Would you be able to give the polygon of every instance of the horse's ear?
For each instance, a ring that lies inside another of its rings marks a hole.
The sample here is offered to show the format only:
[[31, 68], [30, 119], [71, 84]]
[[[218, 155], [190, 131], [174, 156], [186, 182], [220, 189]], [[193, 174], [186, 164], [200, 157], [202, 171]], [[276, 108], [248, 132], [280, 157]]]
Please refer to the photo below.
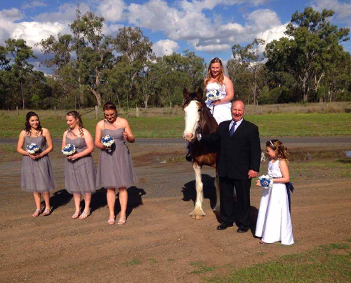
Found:
[[184, 88], [183, 91], [183, 95], [185, 99], [189, 98], [189, 92], [187, 88]]
[[200, 100], [202, 100], [203, 95], [203, 91], [201, 87], [200, 86], [197, 90], [197, 98]]

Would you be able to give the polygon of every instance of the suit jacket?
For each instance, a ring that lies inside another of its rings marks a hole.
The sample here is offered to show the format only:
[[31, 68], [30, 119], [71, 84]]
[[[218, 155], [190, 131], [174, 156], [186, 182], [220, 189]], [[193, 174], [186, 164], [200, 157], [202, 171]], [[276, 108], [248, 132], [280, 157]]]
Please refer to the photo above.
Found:
[[249, 170], [259, 171], [261, 154], [260, 141], [258, 127], [252, 123], [245, 120], [243, 120], [231, 138], [229, 131], [229, 126], [231, 121], [232, 120], [221, 122], [216, 132], [208, 135], [203, 135], [201, 141], [208, 143], [219, 143], [220, 147], [218, 163], [218, 172], [219, 176], [240, 180], [248, 180], [248, 174]]

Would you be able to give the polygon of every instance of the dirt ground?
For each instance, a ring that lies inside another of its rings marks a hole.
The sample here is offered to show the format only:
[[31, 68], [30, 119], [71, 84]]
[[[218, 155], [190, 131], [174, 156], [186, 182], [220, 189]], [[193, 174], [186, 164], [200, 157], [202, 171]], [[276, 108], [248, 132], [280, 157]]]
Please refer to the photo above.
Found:
[[[130, 147], [139, 181], [129, 190], [128, 217], [127, 223], [123, 226], [107, 224], [108, 212], [106, 204], [105, 192], [102, 188], [93, 197], [91, 216], [84, 220], [72, 220], [74, 205], [70, 195], [64, 191], [64, 158], [57, 152], [50, 155], [58, 188], [53, 192], [51, 200], [54, 211], [48, 218], [41, 215], [35, 219], [31, 215], [35, 209], [32, 194], [19, 190], [20, 180], [21, 157], [16, 155], [0, 163], [0, 282], [7, 282], [183, 282], [203, 282], [205, 277], [229, 272], [231, 267], [239, 268], [273, 260], [283, 255], [303, 252], [324, 244], [341, 242], [351, 238], [351, 202], [350, 177], [340, 178], [331, 174], [330, 178], [320, 178], [306, 179], [304, 174], [292, 174], [296, 190], [292, 197], [292, 213], [293, 231], [296, 243], [289, 247], [278, 244], [260, 245], [252, 232], [238, 234], [235, 227], [222, 231], [216, 231], [218, 221], [211, 208], [215, 200], [213, 181], [214, 171], [210, 168], [204, 168], [203, 175], [205, 190], [204, 209], [207, 215], [201, 220], [193, 220], [188, 215], [193, 208], [194, 190], [194, 175], [191, 165], [184, 160], [185, 144], [169, 144], [165, 145], [131, 145]], [[261, 193], [260, 189], [252, 186], [251, 191], [251, 213], [255, 223]], [[296, 162], [302, 162], [315, 151], [320, 150], [320, 145], [304, 150], [309, 154], [296, 155]], [[266, 164], [262, 164], [261, 172], [266, 174]], [[98, 152], [94, 152], [94, 161], [98, 160]], [[205, 267], [215, 267], [213, 271], [206, 271]], [[329, 173], [321, 170], [316, 176]], [[299, 145], [295, 145], [297, 152], [301, 152]], [[117, 204], [116, 211], [120, 210]]]

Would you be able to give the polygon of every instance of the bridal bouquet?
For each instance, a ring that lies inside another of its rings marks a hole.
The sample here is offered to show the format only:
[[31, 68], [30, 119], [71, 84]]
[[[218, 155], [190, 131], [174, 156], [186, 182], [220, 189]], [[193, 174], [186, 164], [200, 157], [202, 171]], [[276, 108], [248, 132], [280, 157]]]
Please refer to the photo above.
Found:
[[33, 143], [30, 143], [32, 144], [26, 146], [26, 151], [30, 154], [32, 155], [37, 153], [39, 150], [39, 148], [37, 144]]
[[[111, 147], [115, 142], [113, 138], [109, 135], [104, 135], [106, 136], [102, 137], [101, 142], [104, 146], [108, 148], [112, 148]], [[111, 150], [110, 149], [107, 151], [111, 152]]]
[[74, 145], [70, 144], [66, 144], [66, 146], [62, 149], [62, 153], [67, 156], [69, 156], [75, 153], [76, 151], [76, 149]]
[[213, 101], [215, 101], [219, 99], [220, 98], [220, 94], [219, 90], [215, 89], [208, 91], [206, 94], [207, 99]]
[[268, 175], [263, 175], [259, 177], [260, 183], [261, 186], [265, 189], [269, 189], [273, 188], [273, 178]]

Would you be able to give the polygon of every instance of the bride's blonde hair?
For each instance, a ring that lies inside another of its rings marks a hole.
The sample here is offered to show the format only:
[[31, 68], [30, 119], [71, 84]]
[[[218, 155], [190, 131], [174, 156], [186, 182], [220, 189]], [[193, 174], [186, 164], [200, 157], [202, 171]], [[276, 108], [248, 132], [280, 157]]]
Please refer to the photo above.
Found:
[[212, 77], [211, 74], [211, 65], [214, 63], [219, 63], [221, 67], [219, 74], [217, 78], [218, 83], [222, 85], [223, 85], [224, 78], [224, 74], [223, 65], [221, 59], [217, 57], [214, 57], [210, 62], [208, 69], [207, 76], [204, 82], [204, 89], [206, 89], [207, 84], [208, 84]]

